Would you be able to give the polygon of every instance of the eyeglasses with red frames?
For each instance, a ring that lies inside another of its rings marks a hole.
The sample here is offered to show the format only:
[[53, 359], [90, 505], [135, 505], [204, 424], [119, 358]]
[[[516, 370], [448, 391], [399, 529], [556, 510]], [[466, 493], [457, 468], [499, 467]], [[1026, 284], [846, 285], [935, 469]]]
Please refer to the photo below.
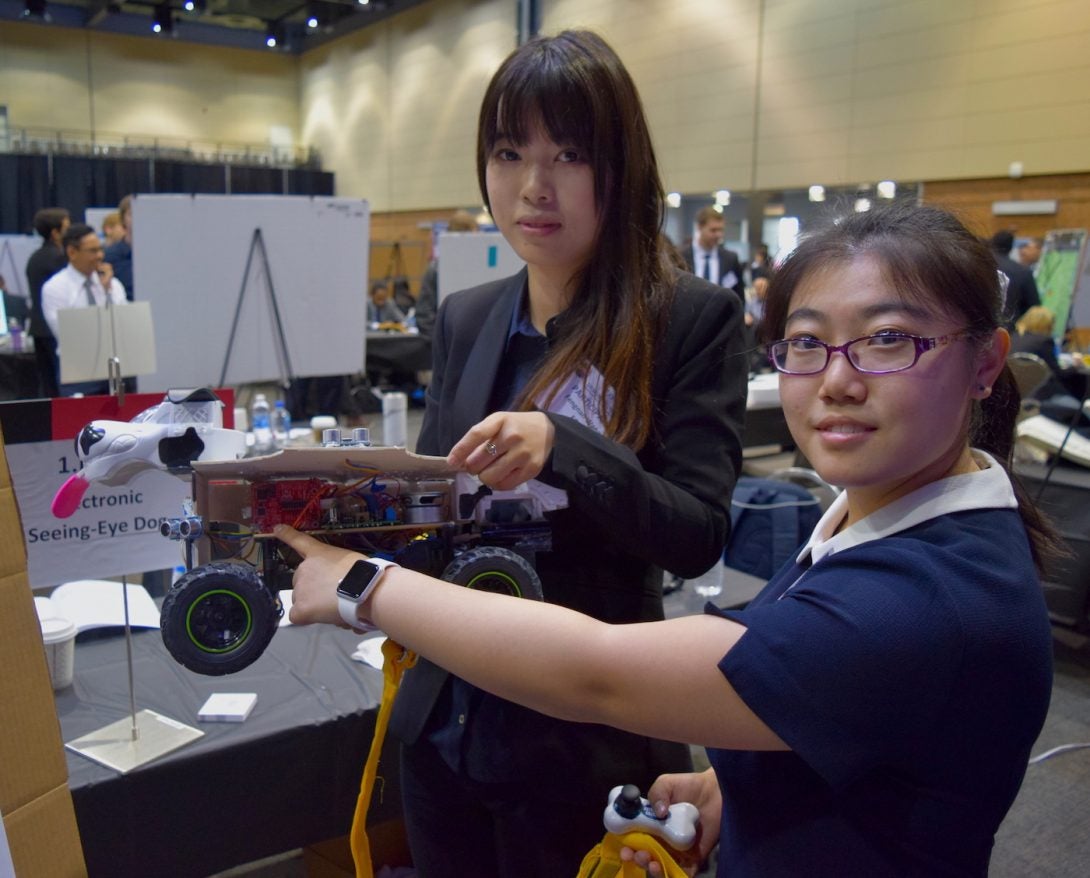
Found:
[[923, 353], [964, 338], [969, 334], [963, 331], [949, 335], [927, 338], [901, 332], [884, 332], [857, 338], [835, 346], [807, 336], [776, 341], [767, 345], [770, 363], [781, 373], [792, 375], [812, 375], [821, 373], [826, 369], [834, 353], [842, 353], [857, 371], [867, 374], [888, 374], [908, 370], [916, 364]]

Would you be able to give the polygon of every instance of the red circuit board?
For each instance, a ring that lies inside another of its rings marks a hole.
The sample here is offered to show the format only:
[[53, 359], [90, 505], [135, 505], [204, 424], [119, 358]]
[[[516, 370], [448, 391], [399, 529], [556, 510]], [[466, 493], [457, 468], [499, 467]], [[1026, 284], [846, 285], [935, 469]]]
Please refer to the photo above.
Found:
[[318, 498], [329, 490], [329, 484], [319, 478], [304, 479], [285, 479], [252, 483], [251, 489], [252, 518], [254, 531], [268, 533], [277, 524], [287, 524], [302, 530], [316, 530], [320, 526], [322, 510]]

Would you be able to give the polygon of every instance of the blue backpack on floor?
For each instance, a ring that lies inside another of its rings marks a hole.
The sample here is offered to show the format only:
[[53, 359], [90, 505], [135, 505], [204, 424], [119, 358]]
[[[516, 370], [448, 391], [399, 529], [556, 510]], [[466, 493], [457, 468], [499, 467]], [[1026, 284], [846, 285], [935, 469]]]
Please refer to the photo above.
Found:
[[731, 500], [731, 533], [723, 557], [725, 565], [767, 580], [793, 557], [809, 537], [823, 513], [819, 500], [804, 487], [787, 481], [742, 476], [738, 480]]

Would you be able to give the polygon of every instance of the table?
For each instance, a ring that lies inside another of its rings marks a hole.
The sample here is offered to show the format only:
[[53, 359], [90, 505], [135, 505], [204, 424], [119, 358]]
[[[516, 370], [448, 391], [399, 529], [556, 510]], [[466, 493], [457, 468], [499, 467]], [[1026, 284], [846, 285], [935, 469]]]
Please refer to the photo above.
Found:
[[753, 448], [765, 446], [777, 446], [783, 449], [791, 449], [796, 446], [787, 426], [779, 399], [779, 377], [777, 372], [755, 374], [749, 379], [747, 394], [745, 424], [742, 436], [743, 448]]
[[[179, 666], [165, 651], [158, 630], [133, 634], [136, 706], [202, 729], [206, 736], [123, 776], [66, 749], [69, 781], [90, 877], [145, 876], [192, 878], [345, 834], [350, 828], [362, 770], [371, 743], [382, 686], [382, 673], [347, 657], [361, 637], [333, 626], [281, 627], [261, 659], [235, 676], [204, 677]], [[55, 702], [65, 742], [130, 715], [124, 636], [77, 642], [74, 686], [56, 693]], [[244, 723], [197, 723], [197, 710], [212, 692], [257, 692], [255, 710]], [[383, 797], [377, 793], [369, 814], [374, 822], [401, 815], [396, 746], [387, 742], [379, 772], [386, 780]]]
[[366, 370], [369, 374], [403, 374], [415, 377], [416, 373], [431, 369], [431, 341], [429, 337], [414, 333], [367, 331], [365, 346]]

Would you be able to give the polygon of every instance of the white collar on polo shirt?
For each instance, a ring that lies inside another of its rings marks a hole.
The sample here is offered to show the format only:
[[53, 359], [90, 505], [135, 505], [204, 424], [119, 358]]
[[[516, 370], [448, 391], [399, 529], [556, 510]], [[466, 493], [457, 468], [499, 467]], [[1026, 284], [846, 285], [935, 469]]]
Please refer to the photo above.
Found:
[[874, 512], [836, 534], [836, 527], [847, 513], [847, 496], [844, 491], [837, 497], [818, 523], [809, 539], [796, 558], [801, 563], [809, 553], [813, 564], [828, 555], [906, 530], [930, 519], [955, 512], [991, 508], [1017, 508], [1018, 504], [1008, 475], [995, 459], [985, 452], [973, 448], [972, 453], [981, 470], [952, 476], [925, 485]]

